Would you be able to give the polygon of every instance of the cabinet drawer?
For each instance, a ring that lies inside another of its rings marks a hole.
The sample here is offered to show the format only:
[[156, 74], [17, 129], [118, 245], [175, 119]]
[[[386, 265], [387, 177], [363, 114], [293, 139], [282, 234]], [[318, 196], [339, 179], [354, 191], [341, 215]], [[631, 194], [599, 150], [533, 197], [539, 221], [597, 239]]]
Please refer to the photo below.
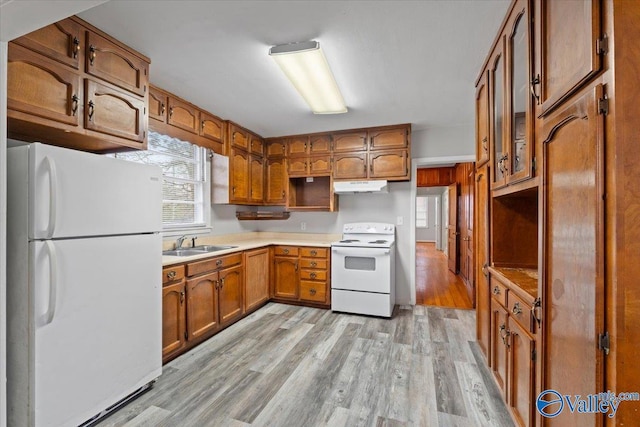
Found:
[[162, 277], [162, 281], [163, 285], [166, 284], [183, 279], [185, 276], [185, 265], [177, 265], [179, 266], [174, 266], [163, 268]]
[[512, 291], [510, 291], [507, 297], [507, 305], [506, 307], [511, 317], [515, 319], [526, 331], [534, 333], [534, 323], [532, 320], [532, 307], [518, 296]]
[[327, 271], [325, 270], [312, 270], [302, 269], [300, 272], [300, 278], [304, 280], [304, 279], [311, 280], [326, 281], [327, 279]]
[[300, 260], [300, 267], [303, 269], [314, 269], [327, 270], [328, 266], [328, 263], [326, 259], [308, 259], [304, 258]]
[[240, 252], [225, 256], [213, 258], [187, 264], [187, 276], [192, 276], [203, 273], [239, 264], [242, 262], [242, 253]]
[[490, 287], [493, 298], [501, 304], [501, 305], [506, 307], [507, 303], [507, 296], [508, 288], [504, 285], [492, 277], [490, 283], [491, 283]]
[[276, 246], [274, 251], [275, 255], [280, 256], [298, 256], [299, 252], [299, 248], [294, 246]]
[[311, 257], [326, 258], [328, 252], [327, 248], [314, 248], [304, 247], [306, 248], [301, 248], [301, 256], [304, 257]]
[[300, 281], [300, 299], [302, 300], [325, 303], [326, 301], [326, 282], [318, 282]]

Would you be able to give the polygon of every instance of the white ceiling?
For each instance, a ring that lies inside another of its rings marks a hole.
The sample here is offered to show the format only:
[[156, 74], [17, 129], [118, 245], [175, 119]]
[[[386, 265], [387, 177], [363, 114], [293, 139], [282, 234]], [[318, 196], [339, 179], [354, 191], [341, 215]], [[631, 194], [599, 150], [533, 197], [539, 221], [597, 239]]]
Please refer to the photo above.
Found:
[[[79, 14], [84, 19], [151, 58], [150, 78], [151, 82], [225, 119], [232, 120], [266, 137], [330, 130], [411, 122], [414, 130], [437, 127], [473, 126], [475, 79], [509, 5], [507, 0], [443, 1], [110, 1]], [[313, 115], [275, 63], [268, 55], [269, 46], [308, 40], [319, 40], [343, 94], [350, 112], [340, 115]]]

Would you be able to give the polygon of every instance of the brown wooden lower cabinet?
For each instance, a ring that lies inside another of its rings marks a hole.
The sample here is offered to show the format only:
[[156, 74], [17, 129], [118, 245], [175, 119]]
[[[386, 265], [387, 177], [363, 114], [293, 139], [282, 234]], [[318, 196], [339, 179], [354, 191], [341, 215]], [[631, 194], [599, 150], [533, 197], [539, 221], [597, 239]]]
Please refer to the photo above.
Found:
[[537, 356], [536, 337], [535, 331], [537, 327], [532, 308], [534, 299], [525, 297], [522, 292], [516, 292], [513, 284], [507, 285], [500, 282], [493, 275], [491, 279], [492, 295], [491, 299], [490, 356], [491, 370], [516, 424], [523, 427], [529, 427], [535, 425], [534, 415], [535, 409], [536, 360]]
[[[168, 361], [211, 336], [221, 329], [241, 318], [244, 313], [244, 290], [242, 253], [236, 253], [163, 269], [163, 362]], [[185, 341], [181, 342], [183, 336]]]
[[311, 247], [276, 246], [274, 250], [274, 257], [273, 290], [272, 297], [277, 300], [306, 303], [325, 306], [330, 304], [329, 298], [330, 272], [329, 252], [327, 248]]
[[245, 308], [245, 312], [249, 312], [265, 303], [269, 300], [269, 249], [267, 248], [258, 249], [244, 252], [245, 281], [244, 304]]
[[330, 304], [330, 253], [327, 247], [280, 246], [265, 247], [163, 268], [163, 298], [162, 302], [163, 324], [162, 358], [165, 363], [202, 342], [266, 303], [271, 299], [275, 301], [328, 308]]

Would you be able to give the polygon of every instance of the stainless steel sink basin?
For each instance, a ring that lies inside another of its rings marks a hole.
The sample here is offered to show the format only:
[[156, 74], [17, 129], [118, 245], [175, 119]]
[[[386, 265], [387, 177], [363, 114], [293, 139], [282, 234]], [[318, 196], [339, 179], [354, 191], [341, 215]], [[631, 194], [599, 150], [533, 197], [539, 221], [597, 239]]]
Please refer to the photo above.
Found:
[[199, 255], [205, 253], [207, 253], [207, 251], [199, 250], [191, 248], [186, 248], [188, 249], [171, 250], [163, 251], [162, 253], [163, 255], [174, 256], [186, 256]]
[[196, 250], [200, 250], [204, 252], [213, 252], [223, 250], [236, 248], [238, 246], [222, 245], [199, 245], [201, 246], [196, 246], [191, 249]]
[[237, 246], [222, 245], [218, 246], [216, 245], [202, 245], [191, 248], [187, 248], [174, 250], [169, 250], [161, 252], [163, 255], [174, 256], [187, 256], [198, 255], [229, 249], [236, 248]]

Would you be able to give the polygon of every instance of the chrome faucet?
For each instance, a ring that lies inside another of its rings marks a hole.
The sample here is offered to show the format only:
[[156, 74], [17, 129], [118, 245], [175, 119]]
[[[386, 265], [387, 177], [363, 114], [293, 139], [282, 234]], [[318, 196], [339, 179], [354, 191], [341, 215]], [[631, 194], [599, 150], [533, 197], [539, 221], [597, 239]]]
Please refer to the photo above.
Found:
[[182, 249], [181, 248], [183, 243], [186, 238], [186, 235], [181, 235], [183, 236], [178, 237], [176, 241], [176, 250]]

